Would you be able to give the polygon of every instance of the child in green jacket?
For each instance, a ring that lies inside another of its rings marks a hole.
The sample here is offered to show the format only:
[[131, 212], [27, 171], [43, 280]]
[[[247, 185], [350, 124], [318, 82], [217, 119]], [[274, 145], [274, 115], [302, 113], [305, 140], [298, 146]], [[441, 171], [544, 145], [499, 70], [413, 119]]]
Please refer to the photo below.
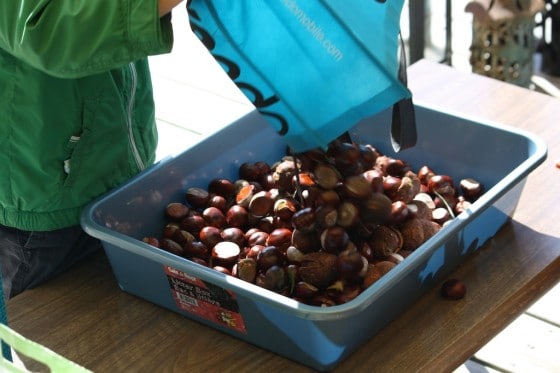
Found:
[[99, 247], [99, 242], [84, 233], [79, 224], [80, 213], [85, 205], [97, 196], [122, 183], [154, 162], [157, 140], [152, 89], [147, 56], [171, 52], [173, 37], [170, 11], [183, 0], [119, 0], [102, 2], [87, 0], [9, 0], [0, 4], [0, 268], [5, 296], [9, 298], [52, 277]]

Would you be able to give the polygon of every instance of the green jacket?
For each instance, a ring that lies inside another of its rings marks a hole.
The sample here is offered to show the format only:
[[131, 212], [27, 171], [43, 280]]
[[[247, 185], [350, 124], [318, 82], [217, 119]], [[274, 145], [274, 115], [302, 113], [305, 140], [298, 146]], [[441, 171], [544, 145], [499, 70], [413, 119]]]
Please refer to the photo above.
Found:
[[129, 179], [154, 161], [157, 139], [151, 81], [146, 56], [169, 52], [173, 42], [170, 14], [159, 20], [156, 0], [117, 0], [105, 1], [81, 0], [7, 0], [0, 3], [0, 224], [26, 230], [51, 230], [78, 224], [82, 208], [94, 198]]

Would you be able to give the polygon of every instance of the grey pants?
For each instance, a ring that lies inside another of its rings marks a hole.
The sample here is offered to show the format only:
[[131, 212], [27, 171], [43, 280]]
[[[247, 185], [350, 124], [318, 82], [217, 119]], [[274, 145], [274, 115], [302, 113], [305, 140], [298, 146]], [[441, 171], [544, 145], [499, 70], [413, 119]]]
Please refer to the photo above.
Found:
[[0, 225], [0, 269], [2, 276], [2, 285], [4, 296], [8, 299], [22, 292], [26, 289], [34, 287], [44, 282], [67, 269], [80, 260], [101, 247], [100, 242], [85, 233], [80, 226], [75, 226], [52, 231], [41, 232], [37, 231], [25, 231]]

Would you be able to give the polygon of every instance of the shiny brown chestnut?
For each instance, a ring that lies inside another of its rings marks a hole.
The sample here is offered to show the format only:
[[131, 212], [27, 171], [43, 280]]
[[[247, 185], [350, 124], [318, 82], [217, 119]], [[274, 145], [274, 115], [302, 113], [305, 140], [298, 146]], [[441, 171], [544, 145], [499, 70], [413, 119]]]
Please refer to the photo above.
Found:
[[237, 261], [240, 253], [240, 247], [236, 243], [227, 241], [222, 241], [215, 244], [211, 251], [211, 262], [213, 266], [222, 266], [228, 268], [232, 268]]
[[208, 192], [211, 194], [215, 194], [227, 198], [233, 197], [236, 192], [236, 188], [235, 184], [231, 180], [224, 178], [214, 178], [209, 182], [208, 187]]
[[183, 229], [193, 234], [193, 235], [198, 236], [199, 232], [203, 227], [207, 225], [206, 220], [199, 214], [192, 214], [186, 217], [180, 221], [179, 226]]
[[199, 235], [200, 240], [209, 248], [213, 248], [217, 243], [222, 241], [221, 231], [219, 228], [212, 226], [205, 226], [200, 230]]
[[171, 202], [166, 206], [165, 210], [165, 214], [169, 219], [176, 220], [180, 220], [187, 216], [188, 216], [190, 209], [189, 207], [182, 203], [178, 202]]
[[228, 241], [236, 243], [239, 247], [245, 247], [246, 243], [245, 235], [243, 231], [239, 228], [235, 227], [225, 227], [221, 232], [221, 236], [224, 241]]
[[225, 216], [227, 224], [232, 227], [242, 228], [246, 226], [249, 220], [248, 213], [247, 209], [239, 205], [232, 205], [226, 212]]
[[280, 250], [284, 252], [291, 245], [292, 241], [292, 230], [287, 228], [278, 228], [271, 231], [265, 245], [270, 246], [275, 246]]
[[451, 177], [447, 175], [433, 175], [430, 179], [428, 183], [428, 188], [431, 193], [436, 193], [443, 196], [455, 196], [456, 192], [453, 181]]
[[183, 244], [184, 256], [191, 258], [195, 257], [203, 259], [208, 259], [209, 255], [210, 255], [210, 251], [206, 245], [201, 241], [195, 241], [197, 240]]
[[202, 216], [207, 223], [208, 225], [220, 228], [224, 227], [226, 224], [226, 219], [223, 212], [219, 209], [215, 207], [208, 207], [203, 210], [202, 215]]
[[347, 232], [343, 227], [337, 226], [333, 226], [325, 229], [321, 232], [320, 237], [320, 241], [322, 249], [330, 253], [338, 253], [344, 249], [349, 244], [350, 238]]
[[359, 222], [360, 216], [360, 212], [357, 204], [351, 201], [344, 201], [339, 205], [337, 209], [336, 220], [336, 224], [344, 228], [349, 228], [355, 225]]
[[316, 181], [318, 185], [325, 189], [331, 189], [335, 188], [338, 183], [342, 181], [342, 177], [337, 169], [333, 166], [329, 164], [321, 163], [316, 165], [313, 171], [314, 176]]
[[444, 281], [441, 287], [440, 293], [443, 298], [451, 300], [459, 300], [465, 297], [467, 291], [466, 287], [464, 283], [458, 279], [453, 278], [448, 280]]
[[253, 195], [249, 203], [248, 208], [249, 213], [255, 216], [260, 217], [266, 216], [273, 213], [274, 205], [275, 202], [271, 195], [269, 191], [265, 191], [263, 190]]
[[473, 201], [480, 197], [483, 193], [483, 188], [482, 184], [478, 181], [472, 178], [465, 178], [460, 180], [460, 183], [459, 183], [462, 195], [469, 201]]
[[197, 187], [189, 187], [185, 192], [185, 200], [192, 206], [196, 208], [202, 208], [206, 207], [210, 196], [209, 192], [203, 188]]
[[266, 246], [261, 250], [259, 252], [256, 258], [258, 269], [262, 271], [266, 270], [274, 265], [282, 265], [284, 262], [284, 256], [277, 247], [273, 246]]

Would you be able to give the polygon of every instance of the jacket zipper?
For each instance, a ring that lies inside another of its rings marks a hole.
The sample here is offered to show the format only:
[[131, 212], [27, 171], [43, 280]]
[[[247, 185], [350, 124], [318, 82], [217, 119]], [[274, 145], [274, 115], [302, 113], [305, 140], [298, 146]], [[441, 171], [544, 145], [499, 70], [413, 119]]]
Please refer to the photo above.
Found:
[[133, 130], [132, 122], [132, 118], [134, 106], [135, 92], [136, 94], [138, 76], [135, 65], [131, 62], [129, 66], [132, 78], [131, 89], [129, 97], [128, 107], [127, 114], [127, 125], [129, 137], [129, 141], [137, 167], [141, 170], [145, 169], [145, 165], [139, 153], [135, 140]]

